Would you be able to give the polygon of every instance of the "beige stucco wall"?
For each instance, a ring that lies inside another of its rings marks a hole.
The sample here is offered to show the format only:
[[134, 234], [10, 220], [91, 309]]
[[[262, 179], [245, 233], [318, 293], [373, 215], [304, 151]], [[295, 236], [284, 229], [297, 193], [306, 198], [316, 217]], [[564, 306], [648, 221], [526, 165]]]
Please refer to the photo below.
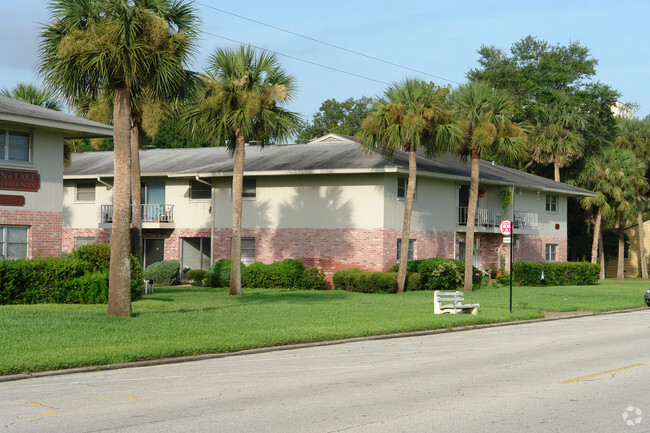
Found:
[[[101, 218], [101, 205], [108, 205], [112, 204], [112, 200], [113, 190], [93, 179], [82, 179], [78, 180], [64, 180], [63, 185], [63, 228], [98, 228]], [[76, 202], [76, 184], [95, 183], [95, 200], [92, 202]], [[112, 178], [101, 179], [110, 184], [114, 183]]]
[[[6, 208], [36, 211], [61, 212], [63, 190], [61, 182], [63, 174], [63, 136], [59, 134], [37, 130], [32, 133], [32, 163], [23, 163], [11, 161], [0, 161], [0, 167], [8, 169], [23, 170], [36, 170], [40, 176], [40, 189], [36, 192], [0, 190], [0, 194], [25, 196], [25, 205], [21, 207], [8, 207]], [[7, 127], [11, 130], [30, 132], [19, 128]]]
[[[456, 204], [454, 183], [421, 176], [417, 178], [417, 196], [413, 204], [410, 230], [415, 231], [422, 230], [453, 231], [455, 227]], [[406, 177], [406, 174], [385, 174], [383, 182], [384, 186], [385, 214], [385, 227], [392, 229], [402, 229], [403, 223], [405, 200], [397, 197], [398, 176]]]

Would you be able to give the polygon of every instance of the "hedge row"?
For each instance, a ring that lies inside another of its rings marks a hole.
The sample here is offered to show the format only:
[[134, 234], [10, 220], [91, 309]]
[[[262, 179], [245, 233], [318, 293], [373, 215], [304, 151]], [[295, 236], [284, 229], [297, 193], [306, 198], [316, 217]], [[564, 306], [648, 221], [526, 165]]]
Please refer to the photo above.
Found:
[[[110, 257], [110, 246], [103, 244], [95, 244], [85, 246], [74, 252], [70, 258], [43, 258], [12, 260], [0, 260], [0, 304], [72, 303], [106, 303], [108, 298], [108, 276]], [[142, 293], [142, 269], [133, 255], [131, 259], [132, 266], [131, 299], [137, 299]]]
[[541, 277], [543, 272], [545, 277], [544, 284], [550, 286], [581, 285], [594, 285], [598, 283], [600, 269], [599, 265], [586, 262], [558, 262], [542, 263], [531, 261], [520, 261], [513, 263], [513, 284], [520, 286], [538, 286], [542, 285]]
[[[333, 283], [334, 289], [346, 290], [347, 291], [365, 293], [395, 293], [397, 290], [397, 272], [366, 272], [355, 268], [336, 272], [333, 276]], [[407, 273], [407, 283], [405, 289], [407, 291], [413, 291], [420, 290], [421, 274], [414, 272]]]
[[153, 263], [145, 268], [144, 273], [144, 279], [151, 280], [155, 283], [158, 284], [170, 286], [179, 283], [180, 264], [177, 260], [165, 260]]
[[[412, 260], [407, 263], [407, 272], [418, 272], [421, 276], [421, 281], [419, 290], [455, 290], [464, 286], [464, 277], [465, 261], [448, 258], [429, 258], [431, 259]], [[480, 270], [473, 266], [473, 285], [480, 285], [482, 278], [482, 274]], [[397, 272], [399, 264], [393, 265], [393, 270]]]
[[[285, 260], [266, 265], [258, 261], [248, 266], [241, 264], [241, 282], [243, 288], [291, 288], [312, 290], [325, 289], [327, 285], [323, 271], [317, 268], [305, 268], [301, 261], [292, 259]], [[230, 283], [230, 259], [221, 259], [208, 268], [208, 271], [192, 270], [188, 271], [185, 276], [194, 286], [227, 287]]]

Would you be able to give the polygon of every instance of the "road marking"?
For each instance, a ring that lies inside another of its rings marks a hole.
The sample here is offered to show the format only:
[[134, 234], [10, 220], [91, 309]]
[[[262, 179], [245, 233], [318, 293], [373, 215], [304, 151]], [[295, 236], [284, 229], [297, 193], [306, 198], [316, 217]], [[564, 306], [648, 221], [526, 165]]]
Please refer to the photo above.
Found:
[[[69, 412], [73, 412], [71, 411], [63, 411], [52, 408], [39, 403], [25, 403], [25, 404], [45, 409], [52, 411], [44, 414], [30, 416], [29, 418], [34, 418], [38, 417], [54, 415]], [[83, 411], [90, 410], [85, 408], [83, 409], [78, 409], [78, 411]]]
[[622, 367], [620, 368], [594, 374], [576, 378], [560, 382], [560, 384], [565, 384], [577, 382], [583, 380], [588, 379], [599, 376], [618, 372], [621, 371], [632, 368], [637, 367], [643, 366], [645, 364], [635, 364], [630, 366]]

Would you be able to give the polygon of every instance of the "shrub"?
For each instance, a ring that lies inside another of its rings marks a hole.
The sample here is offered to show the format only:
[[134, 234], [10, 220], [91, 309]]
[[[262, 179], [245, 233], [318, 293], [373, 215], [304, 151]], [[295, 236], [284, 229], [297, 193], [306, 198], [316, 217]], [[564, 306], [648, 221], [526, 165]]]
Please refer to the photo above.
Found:
[[70, 286], [66, 292], [66, 303], [91, 304], [99, 304], [108, 302], [108, 288], [109, 282], [107, 273], [95, 271], [76, 278], [72, 281]]
[[110, 245], [102, 243], [95, 243], [82, 246], [72, 251], [72, 257], [80, 260], [87, 264], [90, 270], [95, 271], [104, 272], [104, 271], [108, 272], [110, 267]]
[[[208, 273], [205, 279], [205, 285], [209, 287], [225, 287], [229, 286], [230, 282], [230, 277], [231, 259], [221, 259], [211, 265], [208, 269]], [[242, 272], [246, 267], [242, 262], [241, 266]]]
[[544, 272], [545, 280], [545, 284], [551, 286], [578, 285], [592, 285], [597, 284], [600, 270], [600, 265], [584, 262], [557, 262], [541, 263], [529, 261], [521, 261], [513, 263], [514, 279], [514, 284], [528, 286], [538, 286], [542, 284], [541, 279], [542, 272]]
[[351, 269], [338, 271], [333, 274], [333, 285], [334, 289], [338, 289], [350, 291], [353, 287], [356, 274], [363, 272], [357, 268], [353, 268]]
[[[88, 272], [102, 272], [109, 273], [110, 269], [110, 245], [102, 243], [95, 243], [82, 246], [74, 250], [71, 256], [85, 263]], [[130, 255], [131, 267], [131, 300], [137, 300], [142, 296], [143, 280], [142, 268], [139, 262], [135, 256]]]
[[305, 268], [302, 275], [297, 284], [296, 288], [308, 290], [324, 290], [328, 288], [327, 282], [325, 278], [324, 272], [320, 269], [316, 267], [310, 268]]
[[406, 291], [415, 291], [422, 290], [421, 285], [421, 276], [422, 275], [417, 272], [411, 272], [407, 274]]
[[[447, 258], [430, 258], [432, 259], [412, 260], [407, 263], [407, 272], [416, 272], [420, 274], [420, 290], [455, 290], [464, 286], [464, 261]], [[480, 286], [482, 279], [482, 272], [473, 266], [473, 276], [472, 280], [474, 286]], [[393, 265], [393, 271], [397, 271], [399, 264]]]
[[165, 260], [163, 261], [154, 263], [148, 266], [144, 271], [144, 278], [148, 280], [153, 280], [155, 284], [170, 285], [178, 284], [179, 280], [180, 265], [177, 260]]
[[191, 286], [201, 286], [205, 285], [206, 275], [207, 277], [208, 272], [204, 270], [196, 269], [190, 269], [185, 274], [185, 278], [190, 281]]

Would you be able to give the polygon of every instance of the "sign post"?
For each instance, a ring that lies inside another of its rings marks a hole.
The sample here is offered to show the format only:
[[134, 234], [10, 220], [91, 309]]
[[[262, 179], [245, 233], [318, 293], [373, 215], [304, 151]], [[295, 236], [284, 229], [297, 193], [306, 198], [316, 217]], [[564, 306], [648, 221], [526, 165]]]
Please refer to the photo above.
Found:
[[504, 237], [504, 243], [510, 243], [510, 303], [510, 313], [512, 313], [512, 294], [513, 272], [513, 251], [512, 232], [512, 222], [508, 220], [503, 220], [500, 224], [500, 230]]

